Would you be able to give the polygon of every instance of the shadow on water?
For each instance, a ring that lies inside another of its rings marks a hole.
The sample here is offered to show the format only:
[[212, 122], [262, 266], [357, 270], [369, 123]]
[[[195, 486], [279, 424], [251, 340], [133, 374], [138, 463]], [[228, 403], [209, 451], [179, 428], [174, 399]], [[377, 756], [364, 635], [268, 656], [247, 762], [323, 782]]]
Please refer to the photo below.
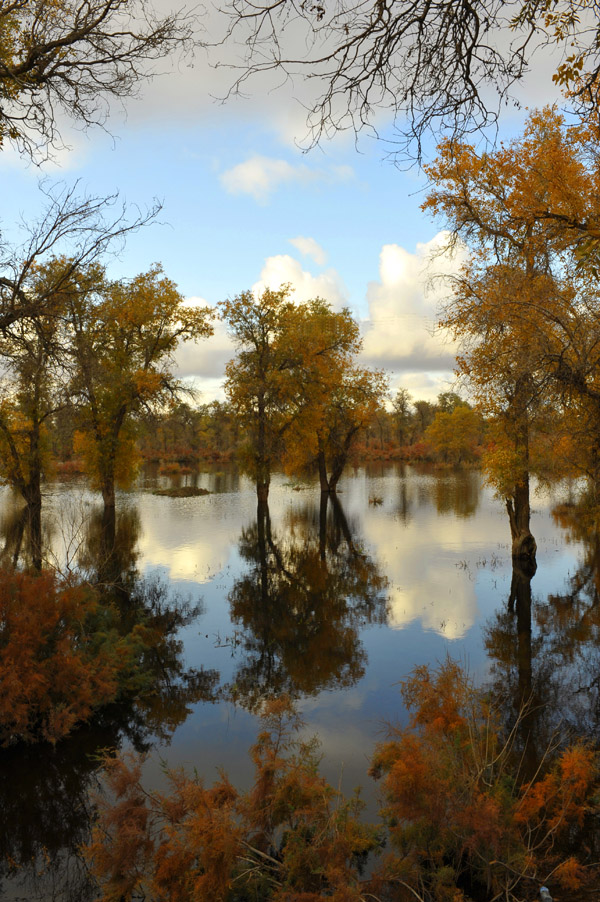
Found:
[[[100, 607], [109, 612], [109, 628], [126, 640], [133, 654], [116, 701], [96, 711], [90, 720], [53, 745], [47, 742], [25, 743], [0, 732], [0, 788], [0, 879], [10, 883], [11, 898], [81, 901], [94, 897], [94, 891], [78, 849], [88, 839], [94, 808], [90, 793], [97, 788], [101, 753], [107, 749], [118, 749], [126, 742], [140, 752], [150, 749], [157, 741], [167, 742], [198, 701], [215, 701], [219, 695], [219, 672], [186, 667], [179, 632], [198, 618], [203, 608], [173, 596], [168, 587], [159, 581], [141, 579], [136, 568], [139, 516], [133, 506], [118, 513], [108, 528], [102, 508], [91, 512], [85, 532], [86, 539], [79, 552], [81, 573], [96, 586]], [[21, 549], [26, 528], [17, 517], [2, 522], [6, 545]], [[11, 676], [11, 663], [2, 652], [6, 648], [0, 631], [0, 684]], [[53, 653], [50, 642], [42, 654]], [[11, 562], [20, 558], [12, 550]], [[23, 610], [23, 617], [35, 615]]]
[[241, 628], [233, 635], [236, 652], [244, 657], [228, 690], [233, 701], [253, 710], [264, 698], [285, 692], [294, 697], [313, 694], [324, 689], [349, 687], [364, 675], [366, 654], [359, 638], [359, 629], [370, 623], [385, 623], [387, 615], [387, 581], [371, 558], [362, 551], [355, 529], [351, 528], [339, 500], [322, 493], [320, 504], [309, 504], [288, 513], [285, 529], [280, 533], [273, 531], [268, 504], [258, 504], [256, 522], [243, 531], [239, 543], [239, 550], [247, 570], [235, 583], [229, 595], [232, 622]]

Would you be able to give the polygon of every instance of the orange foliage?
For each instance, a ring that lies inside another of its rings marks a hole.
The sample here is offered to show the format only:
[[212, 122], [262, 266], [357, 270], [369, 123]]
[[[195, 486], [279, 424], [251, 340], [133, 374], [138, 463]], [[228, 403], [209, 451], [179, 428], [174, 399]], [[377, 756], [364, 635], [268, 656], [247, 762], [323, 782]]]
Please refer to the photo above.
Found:
[[286, 697], [265, 704], [262, 730], [252, 751], [257, 779], [249, 793], [240, 796], [224, 775], [208, 790], [198, 777], [186, 777], [182, 772], [170, 772], [171, 793], [150, 795], [140, 785], [140, 764], [124, 758], [107, 761], [107, 781], [115, 799], [112, 805], [104, 804], [101, 819], [87, 852], [94, 872], [101, 881], [104, 901], [130, 897], [134, 890], [150, 899], [178, 902], [211, 902], [247, 898], [305, 902], [326, 896], [335, 902], [360, 902], [355, 859], [376, 846], [375, 832], [358, 821], [359, 805], [356, 799], [346, 802], [319, 776], [314, 743], [302, 743], [295, 736], [301, 725]]
[[210, 790], [198, 778], [170, 772], [171, 792], [165, 795], [145, 793], [140, 783], [140, 765], [126, 759], [107, 761], [108, 783], [115, 799], [105, 804], [87, 854], [101, 883], [103, 900], [130, 899], [133, 892], [161, 902], [237, 902], [248, 899], [278, 902], [315, 902], [325, 898], [338, 902], [359, 902], [371, 896], [395, 902], [411, 895], [430, 902], [461, 902], [466, 881], [486, 898], [523, 899], [542, 882], [572, 890], [596, 885], [599, 867], [587, 861], [580, 831], [588, 813], [596, 815], [597, 755], [581, 744], [565, 750], [533, 782], [520, 785], [510, 741], [503, 740], [498, 720], [485, 694], [474, 688], [459, 666], [449, 660], [435, 672], [421, 666], [403, 685], [403, 694], [412, 716], [408, 728], [392, 730], [388, 741], [377, 747], [371, 773], [383, 779], [388, 854], [368, 880], [360, 876], [359, 858], [378, 848], [383, 831], [360, 823], [357, 799], [346, 801], [319, 775], [315, 744], [296, 738], [301, 725], [287, 697], [272, 700], [263, 710], [261, 731], [251, 751], [256, 777], [252, 790], [239, 795], [223, 774]]
[[401, 688], [412, 717], [408, 727], [392, 731], [389, 740], [378, 747], [371, 772], [376, 776], [384, 775], [385, 813], [392, 848], [377, 876], [380, 885], [401, 875], [403, 881], [424, 897], [447, 902], [464, 879], [486, 886], [490, 896], [501, 895], [507, 899], [521, 898], [523, 882], [549, 880], [551, 875], [566, 889], [593, 882], [597, 877], [595, 868], [586, 868], [584, 855], [569, 854], [578, 830], [582, 829], [587, 814], [598, 810], [594, 799], [598, 773], [597, 755], [589, 748], [578, 744], [563, 751], [547, 772], [519, 787], [518, 762], [513, 762], [510, 740], [503, 739], [497, 716], [484, 693], [473, 687], [459, 666], [449, 660], [435, 672], [419, 666]]
[[75, 724], [89, 717], [93, 709], [113, 700], [118, 690], [118, 676], [123, 664], [122, 657], [123, 650], [110, 643], [107, 636], [89, 632], [90, 623], [99, 613], [98, 601], [91, 589], [81, 586], [61, 585], [53, 574], [47, 572], [37, 576], [15, 572], [0, 573], [0, 745], [20, 740], [31, 741], [41, 737], [54, 743], [71, 730]]

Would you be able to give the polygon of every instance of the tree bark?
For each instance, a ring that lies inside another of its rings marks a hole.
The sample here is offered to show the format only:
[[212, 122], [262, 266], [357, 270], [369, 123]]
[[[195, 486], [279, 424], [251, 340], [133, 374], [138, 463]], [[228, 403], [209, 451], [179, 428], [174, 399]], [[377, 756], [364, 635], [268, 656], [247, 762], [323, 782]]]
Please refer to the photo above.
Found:
[[512, 543], [512, 559], [524, 559], [535, 560], [537, 546], [530, 529], [529, 474], [523, 474], [519, 482], [515, 487], [512, 495], [506, 499], [506, 506], [509, 518]]
[[265, 400], [262, 392], [258, 399], [258, 428], [256, 458], [256, 483], [257, 497], [259, 505], [267, 502], [269, 493], [270, 481], [270, 461], [267, 446], [267, 418]]

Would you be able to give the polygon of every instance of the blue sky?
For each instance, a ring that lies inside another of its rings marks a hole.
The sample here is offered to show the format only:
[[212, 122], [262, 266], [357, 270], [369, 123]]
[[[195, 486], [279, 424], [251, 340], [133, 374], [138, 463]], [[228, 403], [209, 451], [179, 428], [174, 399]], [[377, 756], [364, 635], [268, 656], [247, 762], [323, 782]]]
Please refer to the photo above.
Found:
[[[222, 94], [231, 75], [210, 69], [202, 56], [191, 69], [182, 65], [144, 85], [141, 96], [113, 114], [107, 124], [111, 134], [96, 129], [84, 134], [65, 127], [65, 138], [71, 149], [58, 152], [55, 162], [42, 168], [29, 165], [10, 150], [0, 154], [0, 180], [2, 185], [1, 228], [10, 238], [16, 220], [38, 216], [43, 202], [37, 185], [41, 174], [52, 180], [79, 181], [80, 191], [100, 196], [118, 191], [123, 200], [144, 207], [157, 197], [163, 204], [159, 222], [131, 237], [119, 259], [110, 264], [114, 276], [130, 277], [158, 261], [186, 297], [214, 304], [253, 286], [291, 281], [300, 300], [319, 294], [337, 307], [348, 305], [361, 322], [365, 339], [364, 363], [388, 370], [393, 389], [406, 386], [415, 398], [433, 399], [452, 384], [453, 347], [434, 331], [436, 310], [443, 291], [427, 291], [426, 260], [441, 227], [420, 211], [427, 182], [417, 169], [402, 171], [386, 159], [386, 145], [364, 135], [357, 150], [352, 136], [342, 135], [305, 154], [297, 145], [306, 130], [300, 99], [305, 99], [305, 86], [289, 85], [273, 93], [257, 86], [251, 98], [220, 105], [210, 95]], [[205, 400], [222, 397], [220, 386], [224, 365], [233, 352], [221, 326], [211, 341], [183, 349], [177, 358], [181, 374], [194, 380]], [[525, 98], [542, 103], [541, 86], [533, 84]], [[435, 264], [452, 271], [457, 260]], [[506, 119], [506, 127], [514, 129], [520, 117]]]

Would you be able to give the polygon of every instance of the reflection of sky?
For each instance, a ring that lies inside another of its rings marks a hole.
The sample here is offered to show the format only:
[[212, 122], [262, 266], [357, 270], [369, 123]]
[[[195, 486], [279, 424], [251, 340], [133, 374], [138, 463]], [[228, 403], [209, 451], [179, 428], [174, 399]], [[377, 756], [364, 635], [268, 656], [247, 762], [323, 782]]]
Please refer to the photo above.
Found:
[[[356, 542], [372, 558], [389, 581], [389, 624], [364, 628], [360, 638], [369, 659], [364, 676], [350, 689], [324, 691], [299, 703], [309, 734], [319, 733], [325, 755], [324, 768], [327, 777], [350, 792], [356, 784], [368, 785], [367, 764], [384, 722], [404, 718], [398, 684], [418, 664], [443, 661], [447, 654], [465, 663], [476, 680], [486, 674], [488, 666], [481, 635], [482, 625], [507, 601], [511, 575], [508, 522], [501, 503], [482, 487], [476, 472], [463, 477], [408, 474], [404, 479], [399, 469], [381, 467], [369, 478], [362, 469], [344, 479], [340, 498]], [[222, 685], [232, 680], [243, 661], [241, 648], [235, 646], [235, 626], [230, 622], [228, 596], [237, 578], [247, 570], [237, 548], [242, 530], [256, 522], [256, 499], [250, 482], [241, 479], [239, 490], [186, 499], [153, 496], [147, 492], [130, 496], [128, 502], [137, 506], [141, 520], [138, 566], [145, 573], [156, 572], [169, 579], [179, 595], [203, 602], [204, 614], [183, 631], [185, 665], [219, 670]], [[172, 764], [192, 764], [210, 780], [217, 766], [224, 766], [235, 780], [248, 784], [251, 770], [245, 754], [257, 734], [256, 718], [228, 703], [198, 705], [176, 732], [168, 750], [159, 753]], [[532, 527], [538, 543], [538, 570], [532, 584], [534, 596], [541, 599], [563, 587], [567, 573], [574, 570], [578, 546], [567, 545], [549, 515], [550, 501], [535, 497]], [[318, 511], [319, 495], [316, 486], [297, 492], [282, 478], [276, 478], [271, 491], [270, 510], [274, 532], [282, 538], [288, 513], [312, 503]], [[50, 493], [47, 506], [56, 520], [61, 505], [75, 512], [98, 501], [79, 487], [67, 492], [63, 487]], [[160, 781], [158, 758], [147, 765], [153, 781]], [[58, 543], [64, 541], [60, 528], [52, 533]], [[383, 499], [381, 505], [368, 504], [375, 497]]]
[[[336, 784], [341, 779], [346, 792], [361, 782], [372, 805], [373, 795], [366, 772], [375, 741], [383, 737], [382, 723], [404, 717], [398, 683], [419, 663], [443, 661], [448, 653], [466, 664], [475, 678], [482, 677], [489, 668], [481, 640], [481, 626], [508, 597], [511, 574], [508, 522], [502, 506], [472, 473], [458, 485], [453, 476], [444, 476], [442, 487], [436, 476], [412, 476], [402, 481], [394, 469], [383, 469], [378, 477], [367, 477], [362, 470], [344, 480], [340, 498], [356, 540], [374, 558], [389, 582], [389, 626], [371, 626], [360, 636], [369, 659], [365, 675], [353, 688], [323, 692], [300, 703], [308, 734], [317, 732], [323, 745], [325, 774]], [[232, 679], [241, 662], [240, 651], [227, 644], [235, 632], [229, 620], [227, 596], [237, 576], [246, 568], [236, 548], [242, 528], [254, 523], [256, 504], [252, 486], [243, 482], [239, 493], [187, 500], [145, 497], [139, 502], [143, 528], [141, 563], [168, 571], [182, 593], [201, 594], [207, 613], [185, 633], [187, 663], [219, 669], [222, 683]], [[213, 774], [216, 763], [223, 764], [243, 782], [249, 781], [251, 770], [244, 754], [256, 735], [256, 719], [230, 705], [201, 705], [177, 732], [167, 757], [175, 763], [194, 763], [201, 773]], [[566, 546], [549, 515], [549, 500], [534, 498], [533, 524], [539, 548], [539, 568], [533, 583], [534, 593], [556, 590], [574, 561], [575, 549]], [[318, 507], [318, 490], [295, 492], [280, 478], [272, 487], [270, 505], [273, 529], [281, 536], [288, 511], [311, 503]], [[374, 495], [384, 499], [381, 505], [368, 504]]]

